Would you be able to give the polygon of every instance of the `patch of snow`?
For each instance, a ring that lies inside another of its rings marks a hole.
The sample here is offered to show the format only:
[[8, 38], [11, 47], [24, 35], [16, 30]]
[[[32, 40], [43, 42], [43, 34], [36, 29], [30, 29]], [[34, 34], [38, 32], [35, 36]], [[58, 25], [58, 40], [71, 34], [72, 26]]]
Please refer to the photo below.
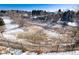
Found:
[[[19, 28], [18, 29], [19, 25], [17, 24], [12, 24], [10, 23], [14, 20], [10, 19], [10, 17], [8, 17], [4, 16], [3, 18], [2, 16], [4, 23], [5, 21], [5, 25], [4, 28], [5, 26], [5, 31], [7, 31], [7, 33], [19, 32], [23, 32], [23, 30]], [[10, 31], [9, 32], [9, 30], [10, 30]]]
[[10, 19], [10, 17], [5, 16], [3, 17], [2, 18], [5, 24], [9, 24], [13, 21]]
[[[22, 52], [22, 50], [18, 49], [11, 49], [10, 52], [9, 52], [6, 54], [0, 54], [3, 55], [37, 55], [37, 53], [33, 52], [25, 51], [27, 52]], [[44, 53], [39, 54], [41, 55], [79, 55], [79, 51], [69, 51], [67, 52], [56, 52]]]
[[9, 53], [5, 54], [0, 54], [3, 55], [12, 55]]
[[68, 25], [71, 26], [78, 26], [76, 22], [68, 22]]
[[5, 32], [8, 33], [12, 33], [23, 32], [24, 30], [20, 28], [18, 28], [16, 29]]
[[21, 55], [23, 53], [22, 50], [18, 49], [10, 49], [9, 52], [8, 52], [5, 54], [0, 54], [3, 55]]
[[7, 19], [3, 19], [3, 20], [5, 24], [9, 24], [13, 21], [8, 19]]
[[5, 26], [6, 30], [8, 30], [19, 27], [19, 25], [15, 24], [8, 24], [6, 25]]
[[79, 51], [69, 51], [67, 52], [61, 52], [55, 53], [57, 52], [47, 53], [43, 53], [40, 55], [79, 55]]
[[37, 18], [37, 16], [32, 16], [29, 18]]
[[9, 18], [11, 17], [7, 17], [5, 16], [3, 17], [2, 17], [5, 24], [4, 26], [6, 30], [7, 30], [19, 27], [19, 25], [15, 24], [11, 24], [13, 20], [11, 19]]
[[56, 38], [60, 36], [60, 33], [50, 31], [46, 30], [45, 29], [45, 34], [46, 32], [48, 36], [51, 37], [56, 37]]
[[16, 55], [21, 55], [23, 53], [22, 50], [18, 49], [11, 49], [10, 52], [11, 54]]
[[1, 17], [4, 18], [9, 18], [11, 17], [5, 16]]
[[20, 55], [37, 55], [37, 53], [33, 52], [32, 52], [27, 51], [23, 53]]
[[[41, 55], [79, 55], [79, 51], [69, 51], [67, 52], [56, 52], [44, 53], [39, 54]], [[33, 52], [32, 52], [27, 51], [23, 53], [20, 55], [37, 55], [37, 53]]]
[[12, 40], [16, 39], [16, 36], [11, 34], [3, 33], [3, 37], [7, 39], [5, 40]]
[[5, 26], [5, 32], [3, 33], [3, 37], [7, 39], [5, 40], [12, 40], [16, 39], [16, 35], [14, 35], [11, 33], [23, 32], [23, 29], [19, 28], [18, 29], [19, 25], [17, 24], [11, 24], [12, 20], [11, 21], [10, 17], [2, 17], [5, 23], [4, 28]]
[[32, 17], [35, 18], [37, 18], [37, 16]]

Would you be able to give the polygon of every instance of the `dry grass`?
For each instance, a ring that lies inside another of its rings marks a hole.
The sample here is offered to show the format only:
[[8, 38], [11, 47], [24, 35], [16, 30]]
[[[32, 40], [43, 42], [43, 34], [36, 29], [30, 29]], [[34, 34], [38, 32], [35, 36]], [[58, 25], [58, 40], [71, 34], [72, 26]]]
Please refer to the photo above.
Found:
[[9, 50], [9, 48], [8, 47], [0, 46], [0, 54], [4, 54], [8, 52]]
[[44, 33], [42, 28], [37, 26], [33, 26], [26, 28], [28, 29], [27, 32], [19, 33], [17, 37], [23, 39], [24, 39], [33, 43], [39, 43], [45, 40], [47, 40], [47, 35]]
[[0, 26], [0, 32], [4, 31], [4, 26]]
[[22, 33], [18, 34], [18, 38], [24, 39], [33, 43], [39, 43], [45, 40], [47, 40], [47, 37], [45, 33], [39, 32], [37, 33], [33, 33], [35, 34], [29, 33]]

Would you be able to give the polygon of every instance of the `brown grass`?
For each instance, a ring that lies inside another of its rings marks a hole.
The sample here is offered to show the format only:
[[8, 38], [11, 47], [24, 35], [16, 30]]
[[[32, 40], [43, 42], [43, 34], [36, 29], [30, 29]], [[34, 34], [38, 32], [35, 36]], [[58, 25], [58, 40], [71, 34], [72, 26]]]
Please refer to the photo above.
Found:
[[18, 36], [18, 38], [25, 39], [33, 43], [39, 43], [45, 40], [47, 40], [47, 37], [45, 33], [39, 32], [37, 33], [33, 33], [35, 34], [29, 33], [20, 33]]

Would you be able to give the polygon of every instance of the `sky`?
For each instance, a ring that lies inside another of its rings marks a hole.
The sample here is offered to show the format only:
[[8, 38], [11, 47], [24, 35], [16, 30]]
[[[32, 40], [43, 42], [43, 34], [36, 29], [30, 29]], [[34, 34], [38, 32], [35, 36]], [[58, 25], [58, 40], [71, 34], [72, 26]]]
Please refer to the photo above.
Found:
[[24, 10], [28, 11], [35, 10], [40, 10], [53, 11], [57, 11], [59, 9], [64, 10], [68, 10], [68, 9], [72, 10], [76, 8], [77, 6], [77, 4], [0, 4], [0, 10], [12, 10], [10, 9], [15, 10]]

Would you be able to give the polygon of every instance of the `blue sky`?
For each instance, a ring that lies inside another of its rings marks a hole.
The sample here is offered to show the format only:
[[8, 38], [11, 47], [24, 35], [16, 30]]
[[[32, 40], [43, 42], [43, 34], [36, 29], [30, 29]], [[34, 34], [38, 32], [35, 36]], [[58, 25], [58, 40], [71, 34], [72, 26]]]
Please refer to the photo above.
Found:
[[10, 9], [19, 10], [26, 10], [30, 11], [34, 9], [38, 10], [42, 10], [40, 9], [50, 11], [55, 11], [59, 9], [63, 9], [61, 10], [66, 9], [71, 9], [71, 10], [76, 8], [77, 6], [77, 4], [0, 4], [0, 9], [3, 10], [12, 10]]

